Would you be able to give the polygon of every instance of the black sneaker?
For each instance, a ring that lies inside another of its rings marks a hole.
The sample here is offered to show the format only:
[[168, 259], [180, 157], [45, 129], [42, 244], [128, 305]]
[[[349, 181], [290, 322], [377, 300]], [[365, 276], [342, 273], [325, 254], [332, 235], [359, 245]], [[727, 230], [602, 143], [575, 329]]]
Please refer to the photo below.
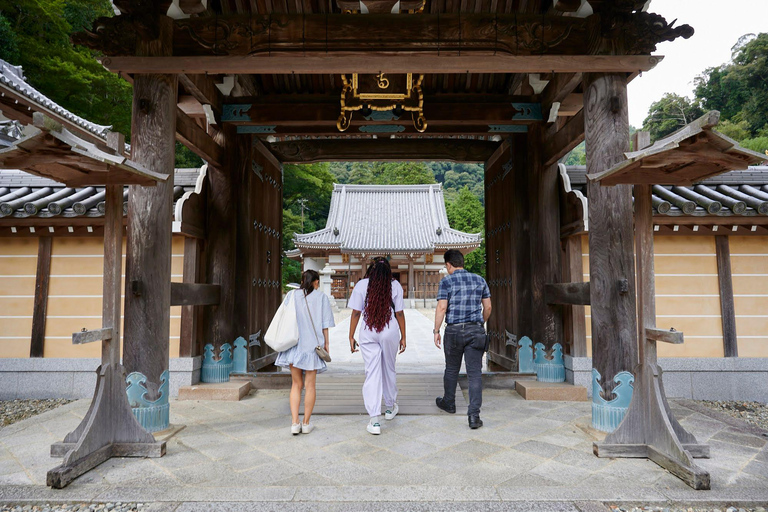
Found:
[[437, 407], [444, 411], [452, 414], [456, 412], [455, 404], [449, 405], [444, 401], [443, 397], [437, 397], [436, 399], [436, 403]]
[[483, 426], [483, 423], [479, 416], [480, 415], [469, 415], [468, 418], [469, 428], [472, 429], [477, 429]]

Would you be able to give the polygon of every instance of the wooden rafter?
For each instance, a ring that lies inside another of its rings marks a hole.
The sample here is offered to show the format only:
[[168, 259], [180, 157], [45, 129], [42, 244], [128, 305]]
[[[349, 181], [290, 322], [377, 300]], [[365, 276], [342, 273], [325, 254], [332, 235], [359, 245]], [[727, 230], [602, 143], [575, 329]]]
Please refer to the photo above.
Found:
[[546, 56], [516, 56], [474, 51], [470, 49], [462, 50], [461, 55], [434, 51], [411, 55], [355, 50], [348, 51], [345, 55], [331, 54], [282, 54], [274, 51], [270, 56], [198, 57], [109, 57], [102, 59], [102, 65], [114, 72], [131, 73], [177, 73], [200, 74], [208, 72], [226, 74], [240, 73], [249, 74], [314, 74], [379, 73], [383, 68], [393, 73], [497, 73], [501, 70], [510, 73], [548, 72], [565, 73], [585, 72], [606, 73], [632, 73], [653, 69], [663, 57], [645, 55], [623, 56], [604, 55]]
[[34, 126], [27, 127], [25, 136], [11, 146], [0, 151], [0, 168], [21, 169], [32, 174], [53, 179], [71, 187], [80, 186], [118, 183], [150, 186], [167, 179], [167, 177], [154, 172], [128, 159], [108, 147], [89, 142], [70, 132], [59, 123], [39, 113], [33, 114]]
[[639, 151], [625, 153], [625, 159], [607, 170], [587, 176], [592, 180], [598, 181], [603, 185], [627, 184], [688, 185], [727, 171], [745, 169], [750, 165], [758, 164], [766, 159], [765, 155], [743, 148], [734, 140], [713, 130], [720, 120], [719, 111], [711, 111], [703, 116], [670, 135]]
[[378, 161], [393, 161], [402, 160], [425, 161], [441, 160], [463, 162], [485, 162], [495, 151], [499, 143], [488, 141], [479, 141], [456, 139], [387, 139], [383, 140], [308, 140], [272, 143], [267, 148], [283, 163], [306, 163], [341, 160], [352, 161], [368, 161], [374, 159]]

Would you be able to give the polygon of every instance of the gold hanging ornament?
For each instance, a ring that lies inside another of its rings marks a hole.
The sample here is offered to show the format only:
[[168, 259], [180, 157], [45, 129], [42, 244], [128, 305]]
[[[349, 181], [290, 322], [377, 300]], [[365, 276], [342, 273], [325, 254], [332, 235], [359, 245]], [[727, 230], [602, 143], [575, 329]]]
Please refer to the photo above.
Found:
[[346, 75], [341, 75], [343, 86], [341, 94], [341, 112], [337, 122], [337, 128], [343, 132], [350, 127], [353, 112], [359, 111], [365, 120], [398, 120], [406, 112], [410, 112], [415, 129], [419, 132], [424, 132], [427, 127], [427, 122], [423, 114], [423, 96], [421, 85], [424, 76], [420, 74], [415, 82], [412, 73], [389, 75], [384, 73], [372, 74], [361, 74], [353, 73], [350, 78]]

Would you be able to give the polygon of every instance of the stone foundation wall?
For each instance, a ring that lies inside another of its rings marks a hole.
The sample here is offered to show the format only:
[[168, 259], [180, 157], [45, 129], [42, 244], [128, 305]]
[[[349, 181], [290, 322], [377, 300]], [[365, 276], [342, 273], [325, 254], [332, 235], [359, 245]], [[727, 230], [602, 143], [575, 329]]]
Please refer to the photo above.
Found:
[[[659, 358], [659, 365], [663, 371], [663, 381], [666, 394], [669, 398], [682, 398], [702, 400], [738, 400], [768, 402], [768, 358]], [[592, 390], [591, 375], [592, 365], [591, 358], [565, 356], [566, 382], [587, 387], [590, 397]]]
[[[69, 399], [92, 398], [96, 383], [96, 370], [100, 364], [100, 359], [92, 358], [1, 358], [0, 363], [0, 400], [8, 400], [22, 398], [64, 398]], [[169, 365], [170, 375], [170, 398], [176, 397], [181, 386], [195, 384], [200, 381], [201, 356], [190, 358], [172, 358]]]

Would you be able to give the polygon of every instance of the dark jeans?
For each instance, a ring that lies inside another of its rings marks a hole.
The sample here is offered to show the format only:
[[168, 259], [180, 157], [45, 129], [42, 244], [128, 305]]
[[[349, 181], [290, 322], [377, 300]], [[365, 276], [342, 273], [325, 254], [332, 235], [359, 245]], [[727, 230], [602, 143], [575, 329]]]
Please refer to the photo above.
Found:
[[464, 357], [469, 384], [469, 400], [468, 415], [479, 415], [482, 402], [482, 359], [485, 347], [485, 330], [481, 324], [461, 324], [451, 325], [446, 325], [444, 340], [444, 350], [446, 365], [444, 376], [444, 400], [446, 404], [454, 404], [456, 386], [462, 361]]

